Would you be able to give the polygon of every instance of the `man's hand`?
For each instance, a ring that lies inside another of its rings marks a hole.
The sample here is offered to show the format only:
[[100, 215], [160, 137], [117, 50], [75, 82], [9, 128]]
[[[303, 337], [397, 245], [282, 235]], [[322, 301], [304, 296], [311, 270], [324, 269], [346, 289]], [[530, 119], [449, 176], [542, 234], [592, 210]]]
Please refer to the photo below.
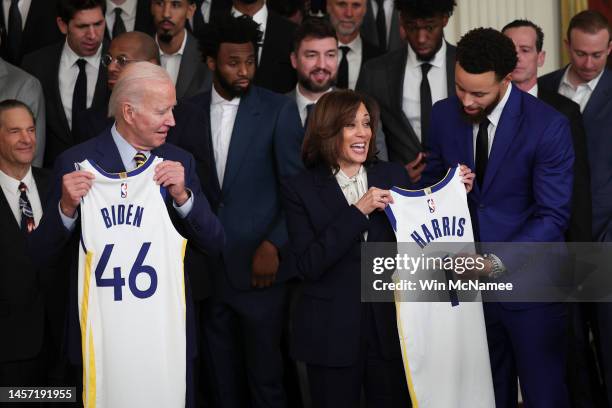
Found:
[[459, 175], [462, 176], [462, 181], [465, 185], [466, 191], [468, 193], [472, 190], [475, 176], [475, 173], [472, 172], [470, 168], [465, 165], [461, 164], [459, 168]]
[[62, 193], [60, 201], [60, 209], [64, 215], [70, 218], [74, 218], [82, 197], [86, 196], [92, 185], [94, 176], [91, 172], [80, 170], [65, 174], [62, 178]]
[[462, 263], [465, 270], [461, 273], [455, 272], [460, 280], [477, 280], [482, 277], [489, 277], [493, 267], [491, 260], [479, 254], [457, 254], [454, 258], [463, 258]]
[[279, 266], [278, 250], [271, 242], [264, 240], [256, 250], [253, 257], [252, 265], [251, 286], [258, 288], [264, 288], [272, 285], [275, 279]]
[[419, 152], [416, 158], [412, 161], [406, 164], [405, 167], [408, 172], [409, 177], [412, 183], [417, 183], [421, 178], [422, 173], [426, 166], [425, 159], [427, 154], [423, 152]]
[[167, 188], [170, 195], [179, 207], [183, 205], [189, 198], [189, 194], [185, 186], [185, 173], [183, 165], [179, 162], [165, 160], [158, 164], [155, 169], [154, 180], [157, 184]]
[[370, 187], [366, 193], [359, 200], [355, 205], [364, 215], [368, 215], [376, 210], [384, 210], [389, 203], [393, 203], [393, 199], [391, 194], [389, 190], [384, 190], [374, 187]]

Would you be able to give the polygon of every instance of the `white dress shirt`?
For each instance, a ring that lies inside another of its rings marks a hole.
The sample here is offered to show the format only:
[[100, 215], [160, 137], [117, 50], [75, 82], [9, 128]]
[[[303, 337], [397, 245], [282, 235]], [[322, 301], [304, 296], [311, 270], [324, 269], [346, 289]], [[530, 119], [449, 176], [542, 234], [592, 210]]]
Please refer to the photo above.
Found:
[[137, 0], [126, 0], [122, 5], [117, 5], [111, 0], [106, 0], [106, 11], [105, 18], [107, 26], [107, 30], [110, 36], [112, 36], [112, 32], [115, 21], [115, 8], [119, 8], [122, 10], [121, 17], [123, 21], [125, 26], [126, 32], [134, 31], [136, 15]]
[[538, 98], [538, 88], [537, 81], [536, 84], [526, 93], [528, 93], [533, 96], [537, 98]]
[[[346, 54], [348, 65], [348, 89], [354, 90], [358, 79], [362, 61], [362, 39], [359, 34], [353, 41], [348, 44], [338, 43], [338, 47], [345, 46], [349, 47], [350, 50]], [[342, 58], [342, 52], [339, 47], [338, 67], [340, 63]]]
[[[341, 169], [336, 173], [335, 177], [340, 187], [342, 192], [346, 199], [349, 205], [355, 205], [366, 193], [368, 189], [368, 180], [366, 171], [363, 164], [358, 171], [353, 177], [348, 177]], [[364, 241], [367, 241], [368, 233], [366, 229], [363, 234]]]
[[217, 174], [220, 187], [222, 186], [233, 129], [240, 101], [237, 97], [229, 101], [220, 96], [217, 92], [214, 86], [212, 88], [210, 113], [211, 121], [211, 136]]
[[[385, 13], [385, 17], [386, 37], [386, 44], [388, 45], [392, 16], [394, 8], [393, 4], [393, 0], [384, 0], [383, 7]], [[378, 15], [378, 5], [376, 0], [370, 0], [370, 5], [372, 8], [374, 19], [375, 22]]]
[[[263, 7], [255, 13], [252, 17], [253, 21], [259, 24], [259, 30], [262, 32], [261, 43], [258, 50], [258, 62], [260, 62], [263, 50], [263, 44], [265, 39], [267, 22], [268, 16], [268, 12], [267, 5], [264, 3]], [[244, 14], [240, 12], [233, 7], [232, 6], [231, 12], [233, 16], [238, 17]]]
[[[296, 87], [296, 102], [300, 116], [301, 121], [303, 127], [307, 116], [307, 106], [310, 104], [316, 104], [318, 100], [312, 100], [303, 95], [301, 92], [298, 84]], [[331, 86], [325, 93], [331, 92], [333, 89]]]
[[[403, 82], [402, 105], [402, 109], [413, 129], [418, 139], [422, 140], [421, 129], [422, 131], [421, 119], [420, 86], [422, 78], [422, 73], [421, 66], [424, 62], [417, 59], [416, 54], [408, 44], [408, 54]], [[427, 62], [432, 65], [427, 75], [430, 87], [432, 100], [432, 105], [438, 101], [448, 97], [447, 80], [446, 53], [446, 43], [443, 39], [442, 45], [431, 61]]]
[[19, 202], [20, 194], [19, 185], [22, 181], [27, 187], [26, 194], [31, 204], [35, 225], [38, 226], [42, 215], [42, 206], [36, 184], [30, 167], [23, 180], [17, 180], [0, 170], [0, 185], [19, 227], [21, 224], [21, 213], [19, 209]]
[[569, 80], [568, 76], [571, 65], [566, 69], [559, 86], [558, 91], [561, 95], [565, 96], [577, 103], [580, 107], [580, 111], [583, 112], [591, 96], [603, 74], [604, 70], [603, 69], [597, 77], [588, 82], [580, 84], [576, 87], [573, 86]]
[[[513, 86], [510, 84], [507, 89], [504, 95], [498, 104], [495, 108], [487, 117], [490, 123], [488, 127], [488, 154], [490, 155], [499, 121], [512, 90]], [[479, 124], [473, 124], [473, 143], [474, 161], [476, 156], [476, 141], [478, 133], [479, 128]]]
[[187, 38], [187, 30], [184, 30], [184, 38], [180, 48], [176, 53], [172, 54], [168, 54], [164, 53], [159, 45], [158, 39], [156, 34], [155, 39], [159, 49], [162, 67], [168, 72], [175, 86], [177, 82], [182, 58], [186, 44]]
[[[22, 30], [25, 26], [32, 0], [19, 0], [18, 4], [18, 8], [20, 12], [22, 21]], [[4, 26], [8, 30], [9, 11], [10, 9], [11, 0], [2, 0], [3, 11], [4, 21]]]
[[97, 82], [101, 56], [102, 44], [94, 55], [86, 57], [81, 57], [76, 54], [66, 42], [63, 48], [60, 60], [59, 69], [59, 89], [63, 107], [70, 129], [72, 125], [72, 103], [74, 90], [79, 71], [77, 60], [82, 58], [86, 60], [87, 90], [87, 97], [86, 104], [87, 108], [91, 107]]

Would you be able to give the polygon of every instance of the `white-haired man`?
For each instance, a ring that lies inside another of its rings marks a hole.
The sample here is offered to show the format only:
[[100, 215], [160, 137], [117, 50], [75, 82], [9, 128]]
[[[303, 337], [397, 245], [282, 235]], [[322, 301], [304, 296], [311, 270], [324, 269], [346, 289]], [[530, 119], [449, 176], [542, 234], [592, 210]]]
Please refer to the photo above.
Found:
[[[154, 167], [153, 179], [165, 192], [165, 209], [160, 213], [147, 216], [161, 221], [167, 211], [175, 229], [201, 250], [211, 252], [219, 251], [224, 245], [224, 232], [201, 190], [193, 156], [180, 148], [165, 143], [168, 130], [175, 124], [172, 109], [176, 103], [175, 89], [169, 76], [163, 68], [147, 62], [136, 62], [125, 68], [114, 87], [109, 104], [110, 113], [116, 121], [108, 132], [69, 149], [57, 157], [54, 170], [55, 184], [47, 210], [31, 241], [31, 246], [36, 252], [38, 261], [52, 264], [65, 255], [76, 258], [80, 238], [86, 228], [76, 222], [81, 213], [79, 209], [97, 181], [102, 182], [103, 173], [126, 173], [129, 181], [134, 173], [130, 173], [153, 155], [165, 159]], [[90, 270], [95, 270], [95, 281], [91, 281], [89, 296], [101, 297], [114, 292], [109, 286], [122, 293], [114, 298], [116, 307], [113, 313], [121, 313], [120, 305], [129, 305], [131, 301], [139, 302], [140, 307], [155, 298], [139, 296], [147, 285], [152, 288], [154, 277], [132, 281], [133, 268], [146, 269], [153, 253], [153, 248], [146, 257], [136, 251], [131, 258], [124, 262], [123, 257], [110, 253], [107, 267], [96, 253]], [[86, 351], [91, 352], [90, 339], [84, 338], [83, 311], [84, 306], [82, 283], [78, 287], [79, 301], [75, 298], [77, 282], [83, 282], [83, 274], [72, 267], [67, 348], [72, 363], [81, 365], [81, 341], [87, 346]], [[195, 356], [194, 339], [188, 285], [187, 296], [186, 359]], [[87, 159], [103, 171], [95, 175], [91, 171], [75, 170], [75, 163], [80, 163]], [[102, 387], [93, 387], [88, 376], [84, 396], [87, 401], [94, 397], [99, 404], [101, 399], [90, 394], [92, 389], [102, 393]], [[187, 406], [193, 405], [190, 364], [187, 364]], [[147, 385], [149, 391], [164, 389], [165, 383], [162, 378]], [[138, 364], [148, 366], [149, 362], [128, 359], [123, 362], [129, 369]], [[165, 344], [170, 349], [176, 345], [161, 338], [152, 338], [142, 343], [157, 342]], [[113, 350], [104, 349], [106, 362], [119, 363], [112, 356]], [[160, 377], [176, 374], [157, 370]], [[144, 307], [145, 314], [156, 314], [155, 310]], [[81, 337], [79, 333], [77, 314], [81, 319]], [[134, 401], [123, 394], [120, 401]], [[97, 376], [93, 381], [104, 381], [103, 376]], [[90, 248], [80, 240], [84, 250]], [[161, 248], [157, 252], [168, 252], [167, 248]], [[94, 348], [97, 352], [101, 344], [95, 344]], [[86, 369], [93, 369], [89, 360]], [[117, 401], [108, 397], [105, 402]], [[129, 194], [138, 194], [132, 188]], [[126, 284], [129, 273], [130, 286]], [[149, 241], [160, 237], [149, 237]], [[133, 293], [138, 299], [131, 299]], [[110, 389], [109, 393], [120, 391]]]

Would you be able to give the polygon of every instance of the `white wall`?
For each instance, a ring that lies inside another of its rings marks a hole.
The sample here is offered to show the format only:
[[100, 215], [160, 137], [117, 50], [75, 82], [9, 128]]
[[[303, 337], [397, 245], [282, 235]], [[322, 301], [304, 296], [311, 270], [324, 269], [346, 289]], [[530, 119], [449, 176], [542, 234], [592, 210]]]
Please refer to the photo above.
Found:
[[530, 20], [541, 27], [545, 35], [543, 48], [546, 52], [546, 60], [544, 66], [540, 68], [539, 75], [544, 74], [559, 68], [561, 59], [560, 54], [560, 29], [561, 23], [559, 7], [559, 0], [457, 0], [457, 6], [445, 30], [445, 37], [451, 44], [456, 44], [463, 34], [471, 29], [479, 27], [492, 27], [499, 30], [507, 23], [518, 18]]

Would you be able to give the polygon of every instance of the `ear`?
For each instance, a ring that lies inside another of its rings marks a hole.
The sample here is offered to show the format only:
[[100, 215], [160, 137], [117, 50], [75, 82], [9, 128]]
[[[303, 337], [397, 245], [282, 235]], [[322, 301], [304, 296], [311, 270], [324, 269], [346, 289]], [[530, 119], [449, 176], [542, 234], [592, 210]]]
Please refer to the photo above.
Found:
[[216, 70], [216, 60], [213, 58], [209, 56], [207, 57], [206, 58], [206, 63], [208, 67], [211, 72], [215, 72]]
[[197, 5], [196, 4], [195, 2], [188, 4], [187, 15], [187, 19], [192, 19], [196, 10]]
[[611, 40], [608, 45], [607, 54], [607, 55], [611, 55], [610, 54], [612, 51], [612, 40]]
[[542, 51], [538, 53], [537, 64], [537, 65], [539, 68], [543, 66], [545, 62], [546, 51]]
[[570, 45], [569, 41], [566, 39], [563, 40], [565, 48], [569, 55], [570, 53], [571, 55]]
[[297, 69], [297, 57], [295, 51], [292, 51], [290, 55], [291, 64], [294, 69]]
[[449, 16], [444, 16], [442, 19], [442, 28], [445, 28], [448, 23], [449, 19]]
[[62, 34], [66, 35], [68, 31], [68, 26], [60, 17], [56, 17], [56, 22], [60, 31], [62, 32]]
[[122, 118], [127, 124], [132, 125], [133, 125], [134, 121], [134, 113], [135, 111], [133, 106], [127, 103], [123, 103], [121, 109], [121, 114]]

